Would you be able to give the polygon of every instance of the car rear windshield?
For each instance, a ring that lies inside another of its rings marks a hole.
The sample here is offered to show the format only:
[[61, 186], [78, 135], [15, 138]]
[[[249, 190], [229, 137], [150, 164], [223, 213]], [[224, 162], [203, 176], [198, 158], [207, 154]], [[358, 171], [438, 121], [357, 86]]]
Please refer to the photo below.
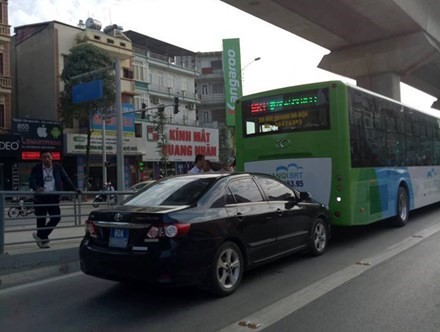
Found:
[[181, 178], [176, 178], [166, 179], [155, 183], [140, 194], [127, 201], [124, 205], [137, 206], [153, 206], [176, 205], [187, 205], [198, 200], [200, 197], [216, 179], [216, 177], [208, 178], [179, 177]]

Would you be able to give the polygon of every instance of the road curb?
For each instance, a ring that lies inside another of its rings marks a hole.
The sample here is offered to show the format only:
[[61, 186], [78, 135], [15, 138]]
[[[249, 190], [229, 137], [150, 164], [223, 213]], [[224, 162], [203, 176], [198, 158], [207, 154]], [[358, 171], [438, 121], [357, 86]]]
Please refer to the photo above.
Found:
[[79, 271], [79, 263], [78, 248], [67, 248], [69, 249], [51, 250], [53, 251], [11, 255], [0, 255], [0, 289], [4, 289], [20, 285], [31, 282], [38, 281], [53, 277], [60, 276]]

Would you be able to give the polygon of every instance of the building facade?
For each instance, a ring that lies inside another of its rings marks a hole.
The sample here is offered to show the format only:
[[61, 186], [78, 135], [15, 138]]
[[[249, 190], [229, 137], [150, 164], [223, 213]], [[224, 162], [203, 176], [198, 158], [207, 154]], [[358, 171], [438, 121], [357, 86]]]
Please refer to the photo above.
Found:
[[[62, 128], [63, 136], [49, 126], [63, 127], [60, 98], [64, 85], [61, 76], [71, 48], [80, 41], [92, 44], [104, 50], [113, 58], [119, 58], [121, 76], [120, 81], [123, 118], [124, 182], [126, 187], [143, 180], [173, 174], [185, 173], [191, 166], [197, 153], [203, 153], [216, 162], [219, 158], [219, 137], [217, 129], [203, 129], [198, 125], [196, 111], [201, 103], [196, 91], [196, 80], [198, 76], [195, 53], [132, 31], [123, 31], [118, 25], [111, 25], [102, 29], [99, 21], [90, 18], [83, 24], [81, 20], [79, 26], [72, 26], [56, 21], [46, 22], [16, 27], [12, 42], [14, 85], [12, 109], [15, 133], [29, 137], [29, 142], [39, 143], [34, 146], [29, 145], [25, 150], [21, 149], [17, 162], [19, 176], [17, 187], [26, 187], [30, 169], [39, 158], [38, 152], [45, 147], [46, 142], [59, 157], [69, 174], [73, 176], [79, 187], [90, 188], [84, 179], [84, 166], [88, 159], [90, 168], [89, 177], [93, 189], [99, 189], [106, 180], [117, 184], [117, 176], [121, 173], [117, 170], [116, 117], [105, 120], [95, 112], [90, 120], [93, 130], [90, 140], [90, 152], [87, 160], [87, 129], [77, 123], [72, 128]], [[157, 154], [157, 141], [153, 120], [159, 109], [163, 110], [166, 124], [165, 131], [168, 136], [168, 164], [164, 166]], [[174, 107], [177, 96], [179, 107]], [[48, 138], [59, 140], [50, 143]]]
[[[11, 104], [12, 82], [10, 67], [10, 44], [11, 40], [8, 16], [8, 0], [0, 0], [0, 153], [2, 157], [0, 163], [0, 190], [10, 190], [12, 187], [12, 170], [18, 158], [18, 151], [19, 141], [17, 144], [17, 138], [11, 132]], [[17, 178], [15, 166], [13, 178]]]
[[[89, 18], [84, 25], [76, 27], [56, 21], [45, 22], [17, 27], [16, 26], [11, 48], [14, 83], [12, 109], [13, 118], [18, 124], [26, 120], [38, 124], [34, 128], [38, 128], [44, 125], [41, 121], [56, 121], [62, 128], [62, 119], [60, 99], [64, 86], [61, 76], [71, 48], [83, 41], [94, 45], [104, 50], [113, 58], [119, 57], [121, 77], [120, 83], [121, 89], [121, 100], [123, 104], [133, 105], [134, 87], [132, 64], [132, 46], [131, 42], [116, 25], [109, 26], [102, 30], [100, 22]], [[60, 158], [68, 171], [75, 179], [79, 187], [87, 187], [84, 181], [85, 150], [80, 135], [87, 135], [87, 129], [80, 127], [78, 123], [72, 128], [64, 128], [64, 136], [56, 133], [56, 137], [60, 141], [59, 150], [53, 149], [54, 145], [46, 139], [52, 135], [50, 131], [42, 136], [35, 130], [30, 129], [27, 135], [37, 141], [40, 150], [46, 148], [60, 154]], [[93, 140], [101, 139], [101, 148], [91, 152], [89, 161], [91, 178], [99, 178], [99, 187], [104, 181], [102, 177], [102, 140], [99, 127], [93, 133]], [[19, 174], [19, 188], [27, 185], [27, 177], [33, 164], [39, 159], [39, 154], [29, 154], [25, 158], [23, 148], [18, 162]], [[124, 162], [126, 166], [127, 183], [135, 182], [135, 175], [130, 170], [129, 164], [135, 163], [137, 152], [134, 147], [127, 152]], [[108, 171], [108, 179], [116, 183], [116, 162], [111, 162]], [[112, 161], [116, 159], [115, 152], [110, 151], [108, 159]], [[134, 136], [134, 123], [129, 130], [128, 136]], [[107, 139], [111, 140], [116, 133], [109, 131]], [[78, 144], [64, 144], [64, 142], [74, 141]], [[93, 118], [92, 122], [97, 120]]]

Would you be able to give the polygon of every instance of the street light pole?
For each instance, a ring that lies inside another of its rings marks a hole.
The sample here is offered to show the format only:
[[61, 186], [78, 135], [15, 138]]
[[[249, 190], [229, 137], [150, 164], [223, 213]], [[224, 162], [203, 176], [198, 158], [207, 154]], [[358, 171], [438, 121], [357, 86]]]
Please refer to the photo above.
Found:
[[261, 58], [262, 57], [257, 57], [255, 58], [241, 69], [241, 73], [242, 72], [250, 65], [255, 62], [260, 60]]
[[115, 62], [115, 68], [116, 90], [116, 106], [117, 138], [117, 173], [117, 190], [121, 191], [125, 190], [125, 173], [124, 162], [123, 139], [123, 120], [121, 100], [121, 76], [120, 59], [116, 57]]
[[102, 115], [102, 128], [101, 132], [102, 140], [102, 188], [106, 182], [107, 184], [107, 169], [106, 150], [106, 119], [105, 115]]

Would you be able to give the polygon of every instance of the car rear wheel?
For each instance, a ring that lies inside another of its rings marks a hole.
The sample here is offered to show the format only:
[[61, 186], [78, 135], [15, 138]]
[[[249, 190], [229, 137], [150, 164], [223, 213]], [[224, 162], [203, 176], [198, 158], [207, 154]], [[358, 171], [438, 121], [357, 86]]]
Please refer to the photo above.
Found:
[[242, 280], [244, 265], [243, 257], [240, 248], [234, 243], [229, 241], [222, 244], [217, 251], [213, 261], [211, 276], [212, 280], [210, 290], [214, 294], [220, 296], [226, 296], [232, 294], [237, 288]]
[[315, 256], [322, 255], [326, 251], [329, 237], [328, 228], [324, 220], [320, 218], [317, 218], [312, 228], [309, 246], [311, 254]]

